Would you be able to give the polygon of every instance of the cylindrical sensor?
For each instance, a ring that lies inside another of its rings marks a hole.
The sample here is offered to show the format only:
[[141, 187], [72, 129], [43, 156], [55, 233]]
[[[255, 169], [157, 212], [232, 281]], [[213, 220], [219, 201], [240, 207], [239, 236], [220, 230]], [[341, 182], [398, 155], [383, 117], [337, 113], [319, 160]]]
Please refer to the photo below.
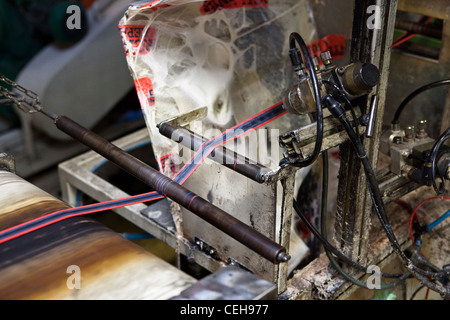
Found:
[[311, 87], [309, 82], [308, 77], [304, 76], [299, 80], [299, 84], [286, 92], [283, 103], [283, 108], [290, 113], [298, 115], [301, 115], [316, 112], [316, 108], [315, 101], [313, 96]]
[[350, 65], [346, 67], [342, 75], [342, 83], [346, 91], [352, 95], [361, 95], [366, 93], [375, 86], [379, 83], [380, 75], [378, 68], [374, 65], [370, 63], [364, 63], [358, 62]]

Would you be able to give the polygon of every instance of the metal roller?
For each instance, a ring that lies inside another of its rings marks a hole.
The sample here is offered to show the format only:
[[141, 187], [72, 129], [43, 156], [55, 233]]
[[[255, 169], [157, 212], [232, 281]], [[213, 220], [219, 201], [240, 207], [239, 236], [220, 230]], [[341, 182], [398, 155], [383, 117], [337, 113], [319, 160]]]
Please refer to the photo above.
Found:
[[[249, 159], [242, 156], [223, 147], [218, 147], [208, 156], [215, 161], [259, 183], [263, 183], [263, 176], [272, 170], [259, 164], [253, 163]], [[166, 123], [159, 124], [159, 132], [168, 138], [189, 148], [194, 151], [200, 150], [203, 144], [208, 141], [204, 138], [195, 134], [187, 129], [182, 127], [176, 127]]]
[[[82, 216], [61, 221], [4, 243], [0, 245], [0, 300], [29, 300], [33, 299], [46, 300], [77, 299], [89, 300], [104, 299], [141, 299], [162, 300], [174, 297], [197, 281], [193, 278], [89, 217]], [[21, 223], [68, 207], [66, 204], [12, 173], [0, 170], [0, 229], [3, 230]]]
[[286, 249], [267, 237], [263, 235], [244, 223], [182, 186], [153, 168], [132, 156], [93, 132], [83, 127], [69, 118], [64, 116], [58, 116], [53, 118], [55, 123], [59, 129], [80, 142], [84, 144], [153, 188], [161, 194], [166, 196], [233, 238], [243, 244], [271, 262], [277, 263], [289, 261], [289, 257], [286, 253]]

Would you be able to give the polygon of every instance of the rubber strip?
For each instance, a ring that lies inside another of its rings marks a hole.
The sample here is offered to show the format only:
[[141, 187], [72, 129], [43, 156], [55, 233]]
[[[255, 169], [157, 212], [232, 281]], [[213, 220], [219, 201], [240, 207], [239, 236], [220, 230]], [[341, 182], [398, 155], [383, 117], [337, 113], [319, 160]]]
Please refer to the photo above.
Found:
[[[94, 204], [71, 208], [51, 213], [9, 228], [4, 230], [0, 231], [0, 244], [19, 237], [44, 227], [69, 218], [79, 216], [86, 215], [97, 212], [105, 211], [127, 206], [161, 199], [166, 197], [155, 191], [138, 195]], [[204, 143], [201, 149], [196, 152], [193, 156], [174, 177], [173, 180], [182, 185], [198, 167], [216, 148], [249, 132], [257, 129], [287, 113], [283, 108], [282, 103], [279, 103], [249, 118], [208, 141]]]

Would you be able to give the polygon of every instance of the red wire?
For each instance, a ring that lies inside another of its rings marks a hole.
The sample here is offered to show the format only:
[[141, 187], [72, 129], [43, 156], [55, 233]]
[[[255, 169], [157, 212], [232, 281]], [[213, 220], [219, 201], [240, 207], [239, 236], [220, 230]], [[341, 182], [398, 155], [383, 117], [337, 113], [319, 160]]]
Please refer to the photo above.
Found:
[[411, 215], [409, 223], [409, 229], [410, 237], [414, 245], [415, 242], [412, 230], [412, 227], [413, 221], [419, 208], [426, 203], [435, 200], [450, 200], [450, 197], [448, 196], [435, 196], [437, 197], [432, 197], [424, 200], [415, 207]]
[[392, 48], [394, 48], [409, 40], [415, 36], [416, 36], [416, 34], [412, 34], [408, 36], [401, 40], [397, 42], [392, 45]]
[[[402, 36], [399, 37], [395, 40], [393, 42], [392, 48], [394, 48], [407, 41], [417, 35], [416, 33], [410, 34], [409, 36], [405, 37], [408, 33], [409, 32], [405, 32]], [[431, 22], [432, 18], [430, 17], [428, 17], [423, 23], [423, 25], [427, 25]], [[423, 16], [422, 16], [419, 21], [420, 24], [420, 21], [425, 17]], [[404, 37], [406, 38], [403, 38]]]
[[[415, 242], [412, 230], [412, 223], [414, 219], [418, 221], [416, 214], [419, 208], [426, 203], [431, 201], [438, 200], [450, 200], [450, 197], [446, 196], [435, 196], [437, 197], [432, 197], [424, 200], [415, 207], [411, 214], [409, 225], [409, 231], [411, 240], [414, 245]], [[425, 298], [423, 299], [427, 300], [429, 295], [430, 288], [427, 288], [425, 296]], [[422, 252], [421, 255], [423, 256]]]
[[[59, 221], [73, 217], [103, 211], [134, 204], [140, 203], [143, 201], [137, 201], [132, 203], [122, 204], [105, 208], [90, 210], [65, 216], [59, 218], [26, 230], [20, 233], [11, 236], [0, 241], [0, 244], [36, 230]], [[284, 111], [283, 113], [279, 114], [268, 120], [236, 135], [231, 137], [227, 140], [221, 142], [213, 147], [209, 153], [204, 155], [201, 161], [195, 166], [194, 171], [211, 152], [219, 146], [250, 132], [282, 116], [288, 112]], [[270, 110], [280, 105], [280, 102], [265, 110], [264, 110], [246, 120], [245, 120], [217, 136], [216, 138], [226, 134], [228, 132], [232, 131], [240, 125], [245, 123]], [[47, 214], [45, 216], [36, 218], [31, 220], [4, 230], [0, 230], [2, 233], [29, 223], [43, 218], [44, 217], [55, 215], [61, 212], [72, 209], [70, 208]], [[101, 203], [91, 204], [77, 208], [86, 208], [93, 207], [100, 204], [105, 204], [119, 200], [130, 199], [134, 197], [131, 196], [120, 199], [110, 200]], [[183, 184], [190, 174], [178, 183]], [[208, 143], [206, 141], [201, 149], [197, 151], [197, 153], [202, 152], [203, 147]], [[163, 194], [161, 197], [155, 198], [153, 200], [164, 198]], [[156, 191], [153, 191], [142, 195], [150, 194]], [[180, 170], [175, 176], [176, 176], [182, 171]], [[191, 160], [196, 156], [194, 155]]]
[[396, 198], [395, 203], [399, 205], [409, 212], [409, 214], [412, 214], [413, 210], [414, 210], [408, 203], [401, 199], [397, 199]]

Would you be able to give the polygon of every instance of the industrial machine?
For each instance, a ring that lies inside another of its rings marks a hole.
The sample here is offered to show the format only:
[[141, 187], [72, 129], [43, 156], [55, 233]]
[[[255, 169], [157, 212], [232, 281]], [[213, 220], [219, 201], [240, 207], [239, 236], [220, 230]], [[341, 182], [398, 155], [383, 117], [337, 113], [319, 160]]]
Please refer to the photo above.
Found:
[[[118, 24], [127, 62], [145, 120], [145, 128], [111, 142], [84, 126], [82, 121], [47, 107], [31, 89], [1, 75], [1, 103], [12, 103], [29, 118], [39, 116], [38, 127], [54, 126], [46, 132], [65, 134], [91, 149], [58, 165], [63, 201], [48, 197], [15, 175], [13, 155], [2, 155], [1, 187], [14, 203], [3, 208], [0, 217], [0, 277], [0, 296], [8, 298], [135, 298], [184, 300], [219, 299], [317, 299], [414, 298], [422, 287], [439, 299], [450, 299], [447, 222], [450, 172], [450, 147], [446, 145], [450, 135], [450, 99], [437, 93], [431, 98], [425, 95], [450, 85], [449, 26], [450, 6], [443, 1], [433, 0], [433, 7], [417, 1], [314, 1], [173, 1], [142, 1], [131, 4]], [[111, 210], [175, 249], [179, 261], [176, 268], [109, 232], [86, 215]], [[144, 184], [142, 194], [129, 194], [98, 175], [98, 169], [108, 161]], [[56, 264], [50, 268], [54, 274], [60, 266], [79, 266], [88, 289], [68, 289], [67, 274], [43, 277], [50, 269], [31, 268], [37, 263], [55, 257]], [[182, 260], [209, 273], [198, 280], [180, 265]], [[416, 109], [422, 96], [430, 106], [412, 126]], [[149, 150], [151, 161], [140, 160], [130, 152], [136, 149]], [[28, 275], [26, 289], [14, 281], [23, 271]], [[120, 282], [106, 279], [115, 275], [127, 285], [119, 292]], [[93, 203], [81, 203], [80, 193], [88, 194]], [[95, 262], [89, 252], [106, 250]], [[434, 207], [419, 215], [422, 206], [432, 202]], [[114, 259], [107, 276], [102, 273], [113, 255]], [[344, 23], [331, 18], [338, 14]], [[91, 241], [98, 249], [88, 248]]]

